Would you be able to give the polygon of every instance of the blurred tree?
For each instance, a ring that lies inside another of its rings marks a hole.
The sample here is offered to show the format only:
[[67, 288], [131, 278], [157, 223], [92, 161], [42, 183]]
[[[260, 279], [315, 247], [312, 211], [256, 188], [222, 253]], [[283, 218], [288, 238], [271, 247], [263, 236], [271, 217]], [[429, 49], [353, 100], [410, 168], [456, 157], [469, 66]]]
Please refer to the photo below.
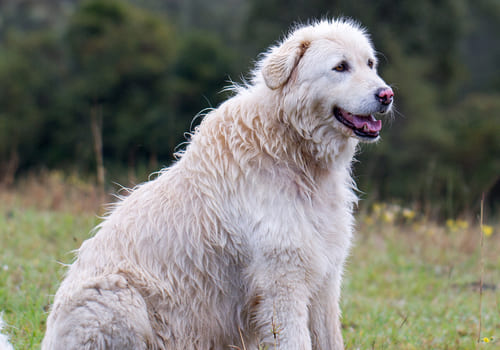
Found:
[[490, 93], [495, 92], [500, 93], [500, 65], [497, 64], [500, 60], [500, 25], [500, 1], [496, 0], [478, 0], [468, 6], [467, 28], [466, 35], [461, 46], [461, 56], [467, 68], [461, 90], [462, 94], [477, 91]]
[[173, 98], [173, 104], [176, 110], [183, 114], [185, 119], [190, 120], [199, 112], [207, 108], [217, 107], [218, 104], [227, 98], [226, 94], [221, 92], [224, 86], [228, 84], [229, 74], [232, 70], [231, 66], [234, 59], [234, 54], [231, 49], [225, 47], [217, 37], [197, 31], [191, 31], [181, 38], [178, 58], [174, 66], [174, 79], [172, 82]]
[[[105, 0], [99, 1], [86, 1], [77, 10], [69, 23], [66, 36], [68, 49], [70, 70], [69, 92], [73, 101], [73, 111], [91, 122], [94, 127], [101, 124], [98, 118], [103, 118], [102, 125], [103, 141], [103, 148], [105, 156], [127, 162], [131, 168], [136, 165], [139, 148], [149, 147], [142, 154], [165, 152], [165, 145], [157, 142], [148, 142], [149, 135], [154, 133], [163, 118], [168, 118], [172, 112], [168, 105], [168, 82], [171, 65], [175, 58], [175, 37], [172, 29], [161, 18], [120, 1]], [[172, 138], [180, 131], [164, 129], [165, 141]]]
[[58, 31], [62, 30], [66, 22], [68, 15], [73, 11], [75, 4], [83, 0], [60, 0], [56, 1], [52, 0], [0, 0], [0, 43], [6, 38], [12, 30], [19, 32], [31, 32], [52, 29]]
[[0, 53], [0, 80], [1, 84], [0, 101], [0, 181], [10, 185], [19, 167], [33, 166], [38, 163], [39, 158], [46, 158], [50, 152], [46, 145], [51, 134], [50, 125], [53, 116], [47, 109], [56, 109], [57, 102], [49, 87], [56, 89], [60, 81], [60, 75], [57, 69], [58, 65], [61, 61], [61, 53], [54, 39], [50, 34], [43, 32], [28, 36], [13, 32], [5, 41], [4, 46]]
[[500, 202], [499, 193], [493, 193], [494, 186], [500, 184], [500, 120], [499, 116], [500, 106], [500, 93], [494, 94], [482, 94], [472, 94], [451, 109], [446, 119], [448, 127], [454, 138], [454, 142], [450, 144], [448, 148], [443, 150], [445, 156], [450, 178], [445, 185], [454, 187], [450, 194], [457, 197], [450, 201], [450, 205], [454, 203], [453, 207], [449, 208], [449, 212], [454, 213], [469, 209], [479, 209], [479, 198], [482, 192], [487, 196], [492, 206], [494, 201]]

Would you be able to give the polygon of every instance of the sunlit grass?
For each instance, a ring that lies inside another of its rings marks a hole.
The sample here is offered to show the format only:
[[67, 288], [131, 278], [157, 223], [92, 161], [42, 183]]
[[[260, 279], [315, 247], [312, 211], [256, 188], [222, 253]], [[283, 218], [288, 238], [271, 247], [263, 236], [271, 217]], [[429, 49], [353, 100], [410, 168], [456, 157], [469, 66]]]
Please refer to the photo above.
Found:
[[[493, 349], [499, 346], [500, 328], [500, 226], [494, 222], [486, 221], [483, 226], [484, 242], [483, 259], [484, 263], [482, 313], [479, 313], [480, 252], [479, 247], [480, 231], [479, 223], [472, 220], [453, 220], [439, 224], [429, 221], [413, 209], [377, 203], [373, 208], [357, 215], [356, 242], [347, 266], [342, 293], [343, 331], [346, 349]], [[97, 215], [91, 210], [74, 210], [70, 207], [74, 200], [71, 196], [69, 201], [62, 198], [55, 209], [45, 206], [40, 210], [18, 198], [12, 198], [8, 205], [0, 204], [0, 311], [4, 311], [4, 320], [9, 326], [7, 330], [16, 349], [38, 349], [44, 332], [48, 307], [65, 270], [61, 263], [70, 263], [73, 257], [70, 252], [78, 247], [98, 221]], [[479, 317], [482, 317], [482, 333], [478, 335]]]

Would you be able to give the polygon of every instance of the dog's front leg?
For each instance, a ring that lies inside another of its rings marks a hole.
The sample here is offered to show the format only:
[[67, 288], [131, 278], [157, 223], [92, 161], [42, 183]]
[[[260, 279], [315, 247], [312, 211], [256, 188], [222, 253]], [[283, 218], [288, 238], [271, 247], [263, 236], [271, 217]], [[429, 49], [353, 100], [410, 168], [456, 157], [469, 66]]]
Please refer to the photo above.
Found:
[[311, 350], [311, 338], [308, 326], [308, 306], [310, 298], [304, 272], [298, 267], [294, 268], [290, 261], [284, 264], [277, 260], [267, 262], [265, 269], [260, 261], [258, 269], [253, 272], [252, 281], [255, 301], [250, 312], [251, 322], [259, 338], [259, 344], [265, 348], [269, 349], [292, 350]]
[[340, 295], [340, 272], [339, 274], [330, 276], [313, 297], [311, 301], [310, 312], [310, 329], [312, 340], [312, 350], [343, 350], [344, 348], [341, 330], [340, 313], [339, 301]]

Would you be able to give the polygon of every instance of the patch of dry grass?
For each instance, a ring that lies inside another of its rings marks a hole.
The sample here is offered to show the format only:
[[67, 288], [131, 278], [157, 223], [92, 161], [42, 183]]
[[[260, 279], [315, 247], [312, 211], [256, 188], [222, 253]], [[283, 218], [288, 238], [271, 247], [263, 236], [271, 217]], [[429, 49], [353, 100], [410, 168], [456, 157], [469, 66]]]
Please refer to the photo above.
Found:
[[108, 194], [102, 193], [95, 184], [83, 180], [76, 174], [72, 174], [68, 175], [60, 171], [43, 171], [40, 173], [33, 173], [25, 176], [17, 180], [15, 185], [11, 187], [0, 187], [0, 202], [3, 208], [29, 208], [38, 210], [71, 212], [75, 214], [82, 213], [94, 213], [102, 210], [103, 203], [112, 200]]

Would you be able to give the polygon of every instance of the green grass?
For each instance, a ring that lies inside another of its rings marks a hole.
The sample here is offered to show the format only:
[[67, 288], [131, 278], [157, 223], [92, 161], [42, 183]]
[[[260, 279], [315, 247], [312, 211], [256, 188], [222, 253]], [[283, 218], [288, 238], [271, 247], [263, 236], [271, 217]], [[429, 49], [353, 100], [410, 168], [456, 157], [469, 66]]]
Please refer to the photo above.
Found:
[[88, 214], [73, 214], [62, 212], [35, 211], [30, 209], [24, 210], [20, 208], [11, 209], [1, 208], [0, 213], [0, 311], [4, 312], [3, 319], [9, 326], [6, 330], [11, 336], [15, 349], [37, 349], [43, 337], [48, 308], [52, 297], [64, 272], [64, 268], [60, 263], [69, 263], [74, 258], [70, 251], [78, 248], [84, 238], [88, 237], [89, 231], [97, 222], [96, 216]]
[[[345, 349], [492, 349], [500, 347], [496, 340], [485, 343], [477, 343], [480, 316], [482, 320], [481, 338], [500, 337], [500, 228], [495, 226], [493, 234], [485, 238], [483, 257], [484, 263], [484, 284], [481, 315], [479, 311], [479, 287], [480, 275], [479, 228], [473, 224], [440, 226], [424, 220], [394, 218], [394, 214], [386, 215], [384, 207], [369, 215], [359, 215], [356, 243], [346, 269], [342, 300]], [[19, 205], [0, 208], [0, 310], [4, 310], [4, 319], [9, 325], [7, 330], [16, 349], [38, 349], [43, 335], [48, 308], [65, 268], [59, 263], [70, 263], [73, 257], [70, 251], [78, 248], [98, 221], [97, 217], [89, 212], [69, 213], [62, 211], [24, 209]]]
[[[480, 231], [478, 226], [452, 230], [422, 221], [418, 222], [394, 224], [374, 222], [371, 217], [364, 217], [369, 220], [361, 220], [357, 241], [348, 265], [343, 288], [343, 323], [346, 349], [452, 349], [499, 348], [499, 343], [495, 340], [500, 334], [500, 253], [500, 242], [497, 227], [496, 234], [486, 237], [482, 255], [485, 264], [481, 314], [479, 310], [480, 300], [479, 284], [481, 275], [480, 260]], [[480, 316], [482, 320], [481, 340], [487, 337], [489, 342], [477, 342]]]

